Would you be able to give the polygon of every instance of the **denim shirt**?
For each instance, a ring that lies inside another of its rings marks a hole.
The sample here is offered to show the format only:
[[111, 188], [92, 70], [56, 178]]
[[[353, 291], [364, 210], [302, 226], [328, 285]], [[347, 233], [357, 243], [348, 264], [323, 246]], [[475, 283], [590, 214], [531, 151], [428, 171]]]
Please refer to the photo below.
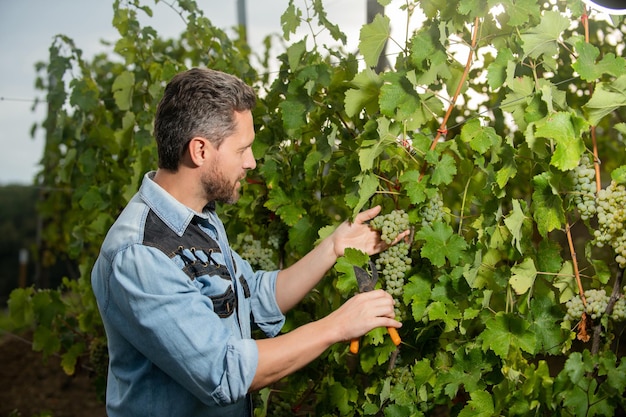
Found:
[[279, 333], [285, 319], [276, 302], [275, 291], [277, 271], [253, 271], [249, 264], [230, 248], [222, 222], [210, 206], [198, 213], [181, 204], [152, 180], [154, 172], [147, 173], [140, 188], [108, 232], [92, 272], [91, 281], [108, 339], [110, 360], [106, 395], [108, 417], [153, 416], [242, 416], [251, 413], [247, 393], [256, 371], [258, 358], [256, 343], [251, 337], [251, 327], [254, 322], [269, 338]]

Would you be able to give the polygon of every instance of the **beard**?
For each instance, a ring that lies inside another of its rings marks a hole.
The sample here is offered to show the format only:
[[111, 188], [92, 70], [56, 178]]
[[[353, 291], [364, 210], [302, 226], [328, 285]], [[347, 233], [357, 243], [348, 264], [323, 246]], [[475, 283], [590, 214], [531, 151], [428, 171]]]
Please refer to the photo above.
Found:
[[222, 203], [233, 204], [237, 202], [240, 196], [239, 192], [237, 188], [239, 181], [231, 182], [219, 171], [214, 166], [210, 171], [203, 174], [201, 180], [204, 191], [209, 201], [224, 202]]

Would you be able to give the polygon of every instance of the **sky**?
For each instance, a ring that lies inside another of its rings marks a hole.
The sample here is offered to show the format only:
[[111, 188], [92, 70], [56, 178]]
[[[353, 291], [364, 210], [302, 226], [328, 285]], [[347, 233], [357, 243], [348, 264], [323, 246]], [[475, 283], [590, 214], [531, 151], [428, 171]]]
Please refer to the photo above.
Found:
[[[113, 0], [0, 0], [0, 55], [2, 59], [0, 66], [0, 185], [15, 184], [31, 185], [38, 170], [44, 144], [43, 132], [40, 128], [33, 139], [30, 130], [34, 123], [41, 123], [45, 117], [45, 104], [41, 103], [33, 108], [36, 97], [44, 98], [44, 93], [35, 89], [36, 72], [35, 63], [48, 61], [48, 49], [55, 35], [62, 34], [72, 38], [78, 48], [82, 49], [85, 59], [89, 60], [97, 53], [109, 51], [100, 40], [116, 41], [120, 36], [111, 24]], [[281, 33], [280, 17], [288, 4], [287, 0], [246, 0], [248, 37], [252, 47], [270, 33]], [[348, 37], [348, 46], [358, 44], [358, 31], [365, 21], [365, 0], [325, 0], [324, 5], [330, 20], [338, 25]], [[195, 0], [208, 18], [218, 27], [228, 30], [237, 24], [237, 0]], [[174, 12], [161, 2], [155, 6], [153, 0], [143, 2], [154, 10], [156, 16], [148, 22], [162, 37], [176, 37], [182, 31], [182, 22]], [[296, 0], [295, 4], [301, 7], [304, 0]]]

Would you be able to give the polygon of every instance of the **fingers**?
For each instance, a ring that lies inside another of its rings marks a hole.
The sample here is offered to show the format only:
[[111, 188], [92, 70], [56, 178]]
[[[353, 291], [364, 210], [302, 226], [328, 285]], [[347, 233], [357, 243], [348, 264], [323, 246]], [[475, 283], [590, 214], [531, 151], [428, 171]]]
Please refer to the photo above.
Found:
[[372, 219], [377, 216], [380, 212], [382, 208], [379, 204], [376, 206], [371, 208], [367, 210], [360, 212], [355, 218], [355, 223], [364, 223]]
[[382, 317], [393, 319], [395, 318], [395, 313], [394, 306], [395, 302], [391, 295], [382, 289], [378, 289], [364, 293], [358, 294], [354, 298], [359, 297], [359, 301], [364, 309], [362, 313], [365, 319], [369, 319], [373, 318]]
[[407, 229], [408, 230], [406, 230], [399, 234], [398, 235], [391, 244], [390, 246], [392, 246], [404, 240], [409, 236], [411, 231]]

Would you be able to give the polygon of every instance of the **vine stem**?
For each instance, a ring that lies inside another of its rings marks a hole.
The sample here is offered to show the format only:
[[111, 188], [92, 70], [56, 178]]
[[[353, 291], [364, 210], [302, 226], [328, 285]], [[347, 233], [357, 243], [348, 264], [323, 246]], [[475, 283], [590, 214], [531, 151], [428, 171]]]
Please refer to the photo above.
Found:
[[[620, 297], [623, 277], [624, 271], [622, 268], [619, 268], [616, 275], [612, 290], [612, 292], [603, 315], [608, 316], [612, 314], [615, 304]], [[592, 355], [598, 354], [600, 350], [600, 346], [602, 331], [602, 323], [598, 322], [593, 329], [593, 338], [591, 351]]]
[[584, 306], [587, 305], [585, 296], [584, 295], [584, 290], [582, 286], [581, 278], [580, 277], [580, 273], [577, 261], [576, 252], [575, 250], [571, 233], [571, 226], [569, 222], [567, 222], [566, 227], [566, 234], [572, 261], [575, 276], [580, 296]]
[[[582, 285], [579, 268], [578, 266], [576, 253], [571, 233], [571, 226], [568, 220], [566, 227], [566, 234], [571, 257], [574, 271], [575, 279], [578, 287], [578, 291], [582, 302], [585, 308], [587, 304], [586, 299]], [[578, 326], [578, 331], [577, 338], [582, 341], [586, 342], [589, 340], [589, 336], [587, 333], [587, 316], [585, 311], [583, 311], [581, 321]]]
[[475, 52], [477, 43], [479, 28], [479, 18], [476, 17], [473, 30], [470, 49], [465, 67], [464, 72], [457, 86], [456, 90], [438, 130], [435, 138], [431, 145], [430, 150], [434, 150], [441, 136], [447, 132], [446, 125], [456, 102], [459, 96], [463, 86], [468, 76], [473, 60], [473, 56]]
[[[473, 56], [475, 52], [477, 43], [479, 28], [479, 24], [480, 20], [477, 16], [475, 19], [470, 48], [467, 60], [463, 74], [458, 84], [455, 92], [450, 102], [446, 112], [435, 137], [430, 147], [430, 151], [434, 150], [442, 135], [447, 134], [447, 123], [464, 84], [468, 76], [473, 60]], [[418, 182], [421, 182], [426, 170], [426, 166], [425, 164], [421, 171]]]
[[[598, 193], [601, 189], [600, 161], [599, 156], [596, 137], [596, 126], [591, 126], [590, 130], [592, 142], [593, 151], [594, 159], [594, 164], [596, 184], [596, 192]], [[581, 18], [582, 23], [584, 30], [585, 42], [589, 44], [589, 21], [587, 11], [586, 9]], [[594, 86], [592, 83], [589, 88], [590, 90], [590, 95], [593, 94]]]

